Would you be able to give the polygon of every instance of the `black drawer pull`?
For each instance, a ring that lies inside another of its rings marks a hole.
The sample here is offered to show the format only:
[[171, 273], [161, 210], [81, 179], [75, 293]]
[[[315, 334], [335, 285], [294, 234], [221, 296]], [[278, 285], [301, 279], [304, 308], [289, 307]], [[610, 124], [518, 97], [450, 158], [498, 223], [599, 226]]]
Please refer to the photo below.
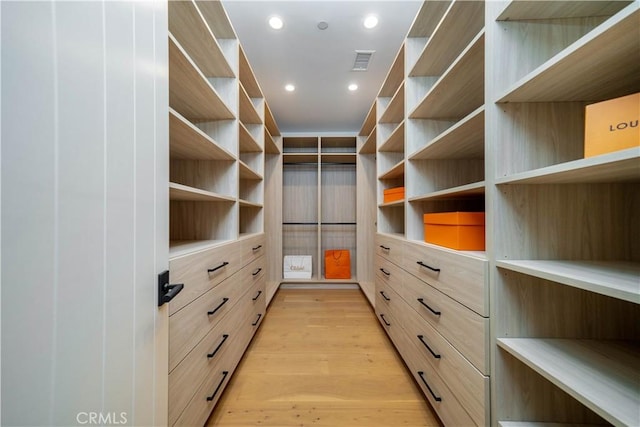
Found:
[[435, 315], [440, 316], [441, 314], [441, 312], [435, 310], [425, 303], [423, 298], [419, 298], [416, 300], [425, 307]]
[[419, 371], [417, 372], [423, 382], [435, 400], [438, 402], [442, 401], [442, 398], [437, 396], [433, 391], [429, 385], [424, 377], [424, 373], [423, 371]]
[[228, 302], [229, 298], [225, 297], [221, 303], [215, 308], [212, 310], [207, 312], [208, 315], [210, 316], [214, 314], [217, 311], [227, 302]]
[[426, 264], [421, 261], [417, 261], [417, 264], [421, 266], [431, 270], [435, 272], [440, 272], [441, 270], [442, 269], [432, 267]]
[[383, 245], [380, 245], [380, 249], [381, 248], [386, 251], [388, 251], [392, 248], [387, 247]]
[[207, 401], [211, 401], [213, 400], [220, 389], [226, 378], [229, 372], [227, 371], [223, 371], [222, 374], [222, 379], [214, 391], [212, 395], [207, 397], [206, 399]]
[[438, 359], [441, 358], [441, 355], [434, 352], [426, 342], [423, 335], [417, 335], [417, 337], [427, 349], [433, 356], [433, 357]]
[[258, 268], [255, 272], [252, 273], [252, 276], [255, 276], [259, 274], [262, 270], [262, 268]]
[[258, 246], [252, 248], [252, 251], [256, 251], [260, 249], [261, 247], [262, 249], [262, 245], [258, 245]]
[[226, 261], [224, 262], [218, 266], [211, 269], [207, 269], [208, 273], [212, 273], [230, 264], [228, 263], [230, 262], [226, 262]]
[[386, 326], [391, 326], [391, 324], [387, 322], [384, 316], [384, 314], [380, 314], [381, 319], [382, 319]]
[[256, 301], [262, 293], [262, 292], [263, 291], [259, 290], [256, 296], [251, 299], [254, 301]]
[[207, 354], [207, 357], [212, 359], [222, 346], [229, 336], [228, 334], [225, 334], [222, 336], [223, 338], [216, 348], [211, 353]]
[[384, 268], [380, 268], [380, 271], [387, 276], [390, 276], [391, 274], [391, 273], [386, 271]]
[[389, 299], [385, 294], [384, 291], [381, 291], [379, 292], [385, 300], [390, 301], [390, 297]]
[[251, 326], [256, 326], [259, 322], [262, 315], [261, 313], [257, 315], [257, 318], [255, 322], [251, 324], [253, 325]]

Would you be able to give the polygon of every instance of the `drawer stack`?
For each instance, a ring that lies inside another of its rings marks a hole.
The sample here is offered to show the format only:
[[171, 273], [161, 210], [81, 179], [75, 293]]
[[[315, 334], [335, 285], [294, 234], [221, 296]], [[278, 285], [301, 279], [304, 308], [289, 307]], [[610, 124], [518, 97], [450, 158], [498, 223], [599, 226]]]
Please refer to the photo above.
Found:
[[170, 302], [169, 333], [169, 425], [203, 425], [206, 421], [265, 314], [266, 309], [265, 290], [265, 279], [264, 234], [230, 243], [170, 260], [171, 283], [184, 283], [184, 290]]
[[488, 272], [487, 261], [479, 257], [434, 246], [378, 234], [376, 241], [376, 314], [419, 385], [445, 425], [486, 425], [490, 423], [490, 385], [488, 295]]

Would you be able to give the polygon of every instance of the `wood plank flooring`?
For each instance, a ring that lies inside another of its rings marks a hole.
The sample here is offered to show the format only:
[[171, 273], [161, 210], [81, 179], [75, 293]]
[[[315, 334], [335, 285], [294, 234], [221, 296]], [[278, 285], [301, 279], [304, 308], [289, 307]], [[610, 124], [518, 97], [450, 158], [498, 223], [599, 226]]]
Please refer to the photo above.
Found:
[[341, 427], [440, 426], [439, 421], [417, 387], [377, 320], [373, 311], [361, 291], [357, 289], [334, 290], [280, 289], [271, 304], [266, 317], [209, 420], [207, 425], [223, 427], [232, 426], [312, 426]]

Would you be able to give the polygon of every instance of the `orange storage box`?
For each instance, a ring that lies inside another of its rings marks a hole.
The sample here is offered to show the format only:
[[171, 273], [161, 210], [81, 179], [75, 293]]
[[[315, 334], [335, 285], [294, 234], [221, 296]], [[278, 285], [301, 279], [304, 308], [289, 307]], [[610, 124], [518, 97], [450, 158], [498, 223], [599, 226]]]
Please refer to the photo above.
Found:
[[384, 196], [384, 200], [383, 198], [384, 203], [389, 203], [394, 201], [403, 200], [405, 197], [405, 187], [398, 187], [394, 188], [386, 189], [383, 192]]
[[588, 105], [585, 110], [585, 129], [584, 152], [585, 158], [634, 147], [640, 146], [640, 130], [639, 126], [640, 108], [640, 92], [618, 98]]
[[485, 212], [446, 212], [444, 213], [434, 213], [424, 214], [424, 236], [425, 242], [458, 250], [485, 250]]

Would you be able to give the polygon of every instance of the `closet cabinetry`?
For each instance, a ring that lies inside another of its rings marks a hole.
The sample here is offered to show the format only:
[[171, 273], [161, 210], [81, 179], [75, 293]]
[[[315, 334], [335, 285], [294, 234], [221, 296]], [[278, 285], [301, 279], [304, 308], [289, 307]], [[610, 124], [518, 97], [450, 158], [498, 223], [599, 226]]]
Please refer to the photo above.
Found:
[[184, 284], [184, 288], [169, 304], [169, 425], [204, 425], [263, 317], [269, 300], [266, 286], [267, 268], [267, 238], [264, 233], [265, 209], [264, 203], [266, 155], [278, 151], [277, 128], [253, 73], [220, 1], [169, 1], [169, 46], [170, 200], [170, 282]]
[[[315, 136], [285, 135], [282, 139], [283, 149], [282, 209], [283, 255], [300, 256], [309, 254], [312, 258], [312, 274], [310, 279], [287, 279], [283, 278], [283, 282], [357, 282], [356, 267], [357, 254], [356, 246], [356, 136], [323, 135]], [[345, 249], [350, 251], [350, 259], [351, 279], [326, 279], [324, 275], [325, 269], [324, 252], [330, 249]]]
[[494, 246], [491, 259], [494, 264], [493, 295], [495, 345], [494, 364], [495, 422], [504, 425], [525, 425], [525, 421], [583, 424], [640, 425], [640, 256], [638, 214], [640, 210], [640, 149], [634, 148], [583, 159], [585, 105], [640, 91], [640, 14], [638, 1], [584, 2], [542, 4], [535, 2], [487, 2], [487, 41], [490, 45], [487, 67], [488, 98], [486, 115], [487, 137], [491, 142], [493, 190], [491, 201]]

